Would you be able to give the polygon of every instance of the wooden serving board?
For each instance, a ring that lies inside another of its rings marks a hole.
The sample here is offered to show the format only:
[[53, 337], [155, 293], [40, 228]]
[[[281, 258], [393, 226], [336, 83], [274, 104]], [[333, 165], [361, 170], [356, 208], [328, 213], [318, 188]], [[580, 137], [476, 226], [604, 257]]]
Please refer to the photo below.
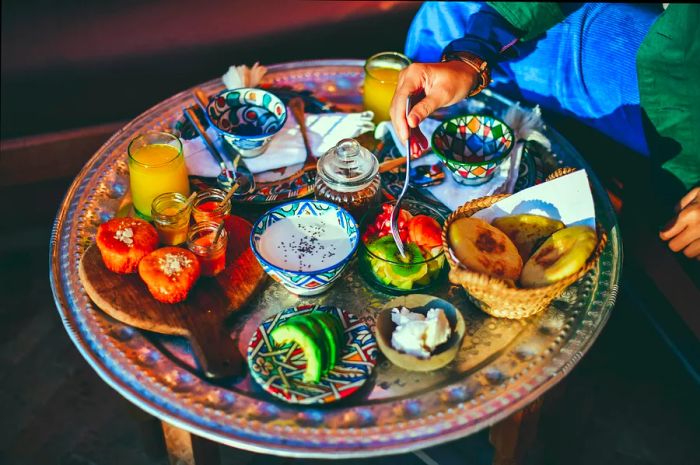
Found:
[[230, 337], [224, 321], [230, 314], [240, 308], [261, 288], [267, 277], [250, 248], [249, 239], [252, 225], [240, 217], [230, 216], [226, 218], [226, 229], [229, 235], [225, 270], [214, 278], [200, 277], [185, 301], [177, 304], [165, 304], [154, 299], [137, 273], [127, 275], [114, 273], [104, 266], [98, 247], [93, 243], [84, 253], [80, 263], [79, 275], [87, 293], [97, 306], [110, 316], [124, 323], [141, 329], [165, 334], [186, 336], [190, 341], [196, 357], [206, 376], [213, 378], [229, 377], [240, 374], [244, 365], [236, 344]]

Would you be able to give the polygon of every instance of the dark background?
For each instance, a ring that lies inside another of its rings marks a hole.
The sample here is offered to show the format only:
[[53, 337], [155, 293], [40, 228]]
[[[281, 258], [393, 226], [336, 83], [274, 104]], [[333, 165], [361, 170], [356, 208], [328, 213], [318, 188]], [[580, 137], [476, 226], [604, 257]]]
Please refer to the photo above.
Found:
[[[99, 1], [2, 0], [2, 29], [0, 197], [5, 200], [6, 214], [0, 225], [0, 454], [1, 464], [117, 465], [166, 464], [162, 446], [154, 437], [154, 425], [96, 376], [69, 340], [55, 309], [48, 281], [48, 247], [51, 224], [63, 194], [79, 168], [119, 125], [172, 94], [224, 73], [230, 64], [272, 63], [317, 58], [365, 58], [382, 50], [402, 50], [406, 32], [419, 2], [222, 1], [147, 0]], [[660, 244], [640, 242], [638, 229], [622, 207], [620, 216], [625, 248], [622, 290], [610, 321], [594, 346], [555, 393], [559, 400], [548, 404], [529, 463], [647, 465], [700, 463], [697, 440], [700, 436], [697, 339], [644, 267], [644, 263], [671, 263], [648, 258], [641, 252]], [[577, 147], [612, 194], [625, 201], [640, 157], [572, 119], [545, 110], [545, 118]], [[439, 464], [489, 464], [492, 451], [485, 432], [426, 451]], [[223, 464], [301, 464], [320, 463], [244, 453], [221, 448]], [[362, 464], [424, 463], [413, 454], [366, 461], [341, 461]], [[40, 158], [45, 172], [28, 175]], [[39, 147], [28, 156], [16, 147]], [[94, 134], [87, 142], [75, 142], [86, 133]]]
[[233, 64], [274, 63], [295, 60], [326, 58], [364, 58], [383, 50], [402, 50], [407, 28], [420, 2], [269, 1], [211, 0], [198, 2], [179, 0], [162, 1], [112, 0], [92, 1], [2, 0], [2, 138], [21, 136], [133, 118], [151, 106], [177, 92], [222, 74]]

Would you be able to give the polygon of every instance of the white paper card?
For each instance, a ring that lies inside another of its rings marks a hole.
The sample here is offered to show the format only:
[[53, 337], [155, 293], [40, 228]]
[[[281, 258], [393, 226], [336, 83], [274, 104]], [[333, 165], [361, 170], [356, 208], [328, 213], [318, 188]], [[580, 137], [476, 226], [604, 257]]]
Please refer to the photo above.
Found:
[[499, 217], [527, 213], [545, 216], [562, 221], [566, 226], [585, 225], [595, 229], [595, 209], [587, 175], [585, 170], [580, 170], [568, 175], [525, 189], [502, 200], [474, 214], [473, 217], [482, 219], [490, 223], [494, 219]]

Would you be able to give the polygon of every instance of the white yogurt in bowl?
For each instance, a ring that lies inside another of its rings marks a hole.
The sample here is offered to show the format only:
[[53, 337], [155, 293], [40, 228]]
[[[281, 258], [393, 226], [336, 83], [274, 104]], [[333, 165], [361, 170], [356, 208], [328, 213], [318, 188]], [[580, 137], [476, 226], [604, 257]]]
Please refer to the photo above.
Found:
[[347, 257], [352, 251], [352, 244], [346, 231], [338, 225], [334, 215], [325, 215], [321, 216], [295, 216], [282, 219], [268, 227], [261, 237], [259, 244], [259, 254], [273, 265], [286, 270], [295, 271], [317, 271], [333, 266]]
[[255, 222], [251, 236], [251, 246], [254, 254], [267, 273], [293, 293], [300, 295], [313, 295], [323, 292], [338, 278], [352, 257], [359, 243], [359, 229], [354, 219], [347, 211], [332, 203], [314, 200], [297, 200], [271, 209]]

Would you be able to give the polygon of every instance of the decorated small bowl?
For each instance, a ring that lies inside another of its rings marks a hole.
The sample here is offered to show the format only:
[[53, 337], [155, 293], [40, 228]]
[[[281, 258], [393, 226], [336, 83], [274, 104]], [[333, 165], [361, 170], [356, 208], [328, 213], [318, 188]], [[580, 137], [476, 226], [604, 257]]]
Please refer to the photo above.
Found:
[[285, 105], [279, 97], [265, 90], [256, 88], [239, 88], [221, 92], [211, 99], [207, 107], [206, 115], [211, 125], [223, 136], [224, 140], [232, 145], [245, 157], [252, 157], [262, 154], [266, 149], [273, 136], [284, 126], [287, 118], [287, 110]]
[[446, 120], [435, 130], [432, 136], [432, 149], [448, 168], [457, 182], [467, 185], [478, 185], [489, 181], [493, 176], [497, 167], [509, 154], [514, 144], [514, 137], [512, 129], [502, 121], [491, 116], [470, 114], [456, 117]]
[[250, 239], [251, 249], [263, 268], [272, 278], [294, 294], [305, 296], [315, 295], [326, 291], [345, 269], [357, 249], [360, 237], [357, 223], [348, 211], [334, 204], [316, 200], [297, 200], [276, 206], [266, 212], [254, 223]]

